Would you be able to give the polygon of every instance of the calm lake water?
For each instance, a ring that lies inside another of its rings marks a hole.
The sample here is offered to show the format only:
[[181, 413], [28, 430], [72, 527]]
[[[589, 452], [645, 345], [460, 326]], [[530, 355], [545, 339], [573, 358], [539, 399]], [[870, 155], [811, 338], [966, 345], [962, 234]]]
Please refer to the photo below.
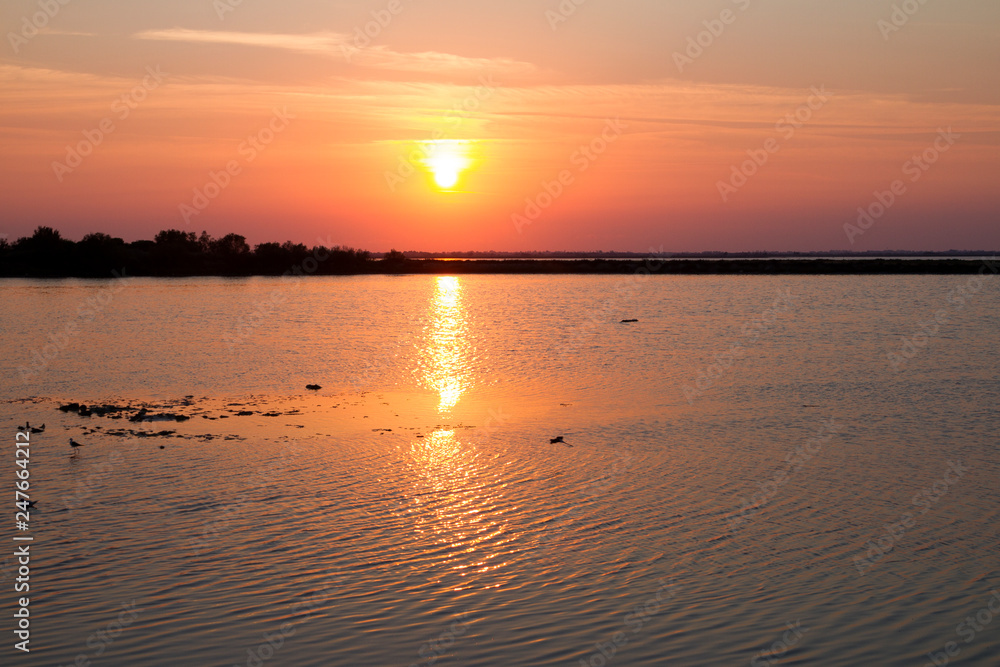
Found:
[[[31, 547], [31, 654], [13, 651], [14, 559], [6, 548], [2, 565], [3, 665], [371, 665], [927, 665], [933, 655], [959, 665], [996, 665], [1000, 660], [1000, 453], [998, 447], [1000, 280], [950, 276], [728, 277], [504, 276], [355, 278], [125, 280], [120, 282], [7, 280], [0, 283], [0, 422], [6, 434], [0, 490], [13, 491], [15, 428], [26, 421], [47, 427], [31, 437]], [[123, 409], [86, 416], [57, 409], [72, 402]], [[72, 457], [69, 437], [86, 445]]]

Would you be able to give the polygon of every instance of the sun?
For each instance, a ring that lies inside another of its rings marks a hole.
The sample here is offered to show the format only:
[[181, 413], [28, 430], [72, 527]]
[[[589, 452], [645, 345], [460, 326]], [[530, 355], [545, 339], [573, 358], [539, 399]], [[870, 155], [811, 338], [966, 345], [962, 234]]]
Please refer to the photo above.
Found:
[[424, 162], [438, 188], [447, 191], [453, 189], [458, 183], [463, 172], [470, 168], [469, 148], [467, 142], [452, 140], [438, 140], [425, 144], [424, 148], [426, 155]]

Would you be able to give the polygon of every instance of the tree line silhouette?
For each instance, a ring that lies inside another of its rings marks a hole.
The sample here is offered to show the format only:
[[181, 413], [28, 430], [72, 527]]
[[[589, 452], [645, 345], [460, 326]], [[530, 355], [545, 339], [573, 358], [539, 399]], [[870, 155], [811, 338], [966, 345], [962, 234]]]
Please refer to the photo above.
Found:
[[373, 259], [371, 252], [340, 246], [328, 248], [321, 246], [308, 247], [300, 243], [263, 243], [251, 248], [243, 236], [231, 233], [216, 239], [204, 231], [200, 234], [171, 229], [160, 231], [153, 240], [140, 240], [129, 243], [104, 233], [90, 233], [77, 242], [63, 238], [58, 230], [40, 225], [30, 237], [20, 237], [13, 243], [0, 238], [0, 277], [111, 277], [116, 275], [139, 276], [243, 276], [256, 275], [275, 276], [293, 273], [332, 275], [364, 272]]
[[171, 229], [158, 232], [153, 240], [126, 241], [103, 233], [90, 233], [77, 242], [62, 238], [58, 231], [41, 225], [30, 237], [19, 238], [12, 244], [0, 237], [0, 277], [64, 277], [105, 278], [128, 276], [180, 277], [191, 276], [240, 276], [406, 274], [618, 274], [635, 276], [646, 273], [679, 274], [837, 275], [842, 274], [972, 274], [991, 275], [1000, 272], [995, 253], [926, 253], [924, 258], [911, 258], [907, 252], [884, 258], [853, 255], [791, 254], [734, 259], [721, 252], [714, 260], [702, 256], [627, 258], [566, 256], [562, 253], [538, 254], [526, 257], [475, 257], [457, 261], [426, 258], [424, 253], [404, 253], [394, 249], [383, 255], [343, 246], [325, 247], [291, 243], [263, 243], [251, 248], [243, 236], [231, 233], [219, 238]]

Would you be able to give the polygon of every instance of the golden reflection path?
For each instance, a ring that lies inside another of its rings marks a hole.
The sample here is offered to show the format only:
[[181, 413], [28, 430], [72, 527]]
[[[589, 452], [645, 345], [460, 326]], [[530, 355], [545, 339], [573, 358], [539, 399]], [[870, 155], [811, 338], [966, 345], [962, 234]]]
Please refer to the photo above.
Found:
[[447, 414], [455, 407], [468, 387], [470, 379], [470, 350], [461, 283], [457, 277], [437, 277], [434, 295], [430, 307], [430, 321], [422, 354], [422, 381], [429, 388], [439, 394], [438, 413]]
[[[503, 567], [512, 547], [507, 518], [497, 509], [505, 506], [506, 484], [502, 482], [502, 473], [473, 445], [458, 434], [465, 432], [448, 426], [410, 441], [407, 454], [410, 472], [413, 531], [443, 548], [436, 557], [450, 570], [462, 576], [491, 571]], [[472, 387], [473, 348], [469, 340], [469, 329], [461, 279], [443, 276], [436, 278], [423, 345], [418, 354], [417, 372], [421, 384], [438, 395], [437, 414], [449, 418], [461, 399]]]

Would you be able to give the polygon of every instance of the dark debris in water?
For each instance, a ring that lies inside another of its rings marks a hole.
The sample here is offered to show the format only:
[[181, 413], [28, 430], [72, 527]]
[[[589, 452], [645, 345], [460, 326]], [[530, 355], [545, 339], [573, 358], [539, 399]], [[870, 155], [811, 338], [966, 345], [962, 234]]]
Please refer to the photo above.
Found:
[[[172, 421], [181, 422], [186, 421], [191, 418], [186, 415], [171, 412], [157, 413], [150, 413], [147, 407], [138, 408], [131, 406], [122, 406], [109, 404], [97, 405], [91, 405], [75, 402], [58, 406], [59, 411], [67, 413], [76, 413], [82, 417], [106, 417], [112, 419], [122, 419], [126, 413], [136, 413], [127, 418], [130, 422]], [[191, 405], [187, 401], [186, 405]]]
[[[138, 438], [163, 437], [175, 437], [176, 431], [170, 430], [166, 430], [158, 432], [138, 431], [130, 429], [118, 429], [120, 430], [108, 431], [107, 430], [106, 435], [123, 437], [130, 436]], [[180, 438], [185, 436], [176, 436]]]

